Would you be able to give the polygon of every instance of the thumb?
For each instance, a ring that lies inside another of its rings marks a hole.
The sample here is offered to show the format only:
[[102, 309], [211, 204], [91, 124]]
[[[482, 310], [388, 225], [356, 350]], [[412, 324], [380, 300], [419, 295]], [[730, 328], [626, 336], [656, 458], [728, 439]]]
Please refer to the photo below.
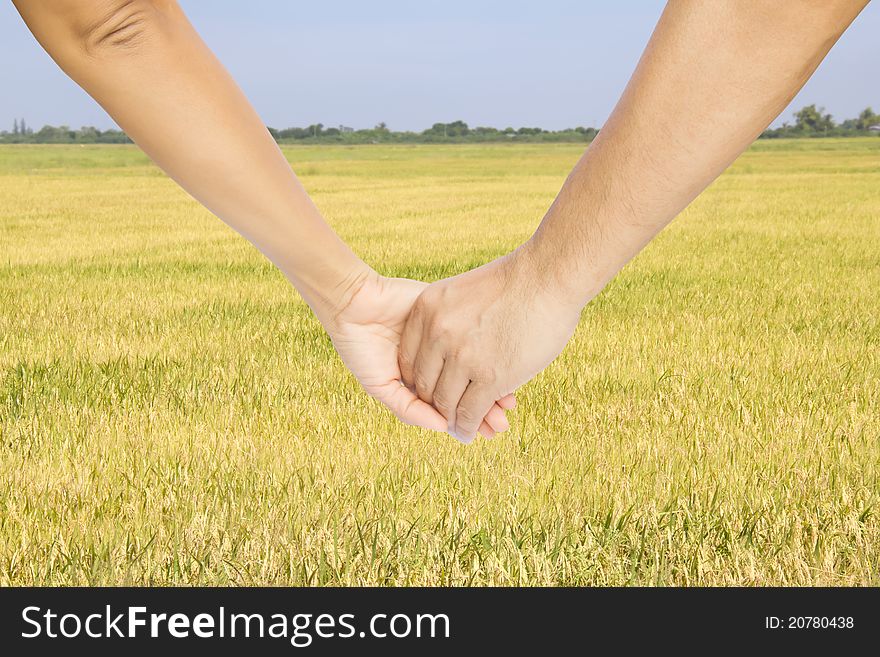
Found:
[[391, 410], [399, 420], [407, 424], [421, 427], [445, 433], [448, 433], [448, 422], [436, 409], [419, 398], [411, 391], [395, 379], [379, 387], [376, 391], [376, 398]]

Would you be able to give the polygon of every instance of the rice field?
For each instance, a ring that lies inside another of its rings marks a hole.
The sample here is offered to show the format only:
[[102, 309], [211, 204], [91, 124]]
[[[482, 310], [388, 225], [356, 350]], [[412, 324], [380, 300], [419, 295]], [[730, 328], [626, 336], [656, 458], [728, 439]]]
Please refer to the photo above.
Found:
[[[446, 436], [404, 426], [359, 390], [298, 294], [260, 254], [176, 187], [133, 146], [0, 146], [0, 585], [880, 585], [880, 139], [759, 141], [587, 307], [573, 342], [553, 365], [519, 392], [510, 432], [466, 447]], [[364, 259], [383, 274], [433, 280], [464, 271], [510, 250], [530, 235], [582, 150], [579, 145], [289, 147], [284, 151], [327, 219]]]

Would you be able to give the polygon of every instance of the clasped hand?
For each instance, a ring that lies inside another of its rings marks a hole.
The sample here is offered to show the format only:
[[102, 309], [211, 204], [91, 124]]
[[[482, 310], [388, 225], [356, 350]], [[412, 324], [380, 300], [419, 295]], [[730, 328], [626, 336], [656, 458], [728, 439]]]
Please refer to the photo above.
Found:
[[504, 412], [516, 405], [512, 393], [555, 359], [573, 334], [579, 315], [579, 308], [567, 308], [546, 290], [539, 274], [520, 250], [468, 272], [430, 285], [406, 279], [384, 278], [372, 271], [327, 329], [338, 353], [368, 393], [387, 406], [404, 423], [447, 432], [463, 442], [470, 443], [478, 432], [489, 437], [510, 427]]

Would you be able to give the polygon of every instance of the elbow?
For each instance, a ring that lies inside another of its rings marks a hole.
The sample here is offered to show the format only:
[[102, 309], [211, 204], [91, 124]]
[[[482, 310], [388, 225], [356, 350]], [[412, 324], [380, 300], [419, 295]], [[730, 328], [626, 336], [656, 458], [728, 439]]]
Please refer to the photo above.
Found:
[[69, 33], [74, 41], [77, 48], [82, 54], [92, 58], [100, 58], [135, 52], [163, 33], [172, 17], [180, 13], [175, 2], [168, 0], [108, 0], [98, 3], [76, 3], [66, 18], [70, 27]]

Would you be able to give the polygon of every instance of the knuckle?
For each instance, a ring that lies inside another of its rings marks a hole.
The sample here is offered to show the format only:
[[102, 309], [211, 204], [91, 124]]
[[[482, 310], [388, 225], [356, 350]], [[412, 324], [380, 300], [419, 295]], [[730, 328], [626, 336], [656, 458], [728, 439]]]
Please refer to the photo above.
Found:
[[422, 372], [416, 372], [414, 375], [414, 382], [416, 390], [421, 394], [428, 392], [429, 388], [429, 384], [427, 380]]
[[447, 317], [443, 316], [439, 316], [432, 319], [429, 325], [429, 330], [431, 335], [437, 337], [446, 337], [450, 335], [453, 329], [451, 320]]
[[410, 317], [416, 317], [421, 319], [425, 316], [427, 309], [427, 302], [425, 296], [427, 292], [423, 292], [420, 296], [417, 297], [410, 311]]
[[412, 372], [414, 364], [414, 355], [407, 352], [408, 351], [401, 350], [398, 355], [398, 364], [403, 375], [408, 375]]
[[456, 423], [460, 428], [467, 429], [474, 429], [478, 426], [481, 419], [476, 417], [476, 413], [469, 407], [458, 407], [456, 414]]
[[472, 367], [470, 376], [471, 380], [475, 381], [481, 384], [488, 385], [495, 383], [497, 378], [497, 374], [494, 368], [490, 366], [478, 364]]
[[449, 352], [452, 359], [458, 363], [467, 367], [469, 367], [474, 358], [473, 351], [471, 347], [465, 344], [460, 344], [451, 348]]
[[448, 420], [448, 413], [450, 409], [450, 405], [444, 393], [439, 393], [435, 392], [433, 398], [433, 403], [434, 407], [444, 415]]
[[420, 297], [427, 306], [432, 306], [442, 300], [443, 294], [442, 290], [440, 289], [441, 285], [436, 284], [429, 285], [422, 293]]

